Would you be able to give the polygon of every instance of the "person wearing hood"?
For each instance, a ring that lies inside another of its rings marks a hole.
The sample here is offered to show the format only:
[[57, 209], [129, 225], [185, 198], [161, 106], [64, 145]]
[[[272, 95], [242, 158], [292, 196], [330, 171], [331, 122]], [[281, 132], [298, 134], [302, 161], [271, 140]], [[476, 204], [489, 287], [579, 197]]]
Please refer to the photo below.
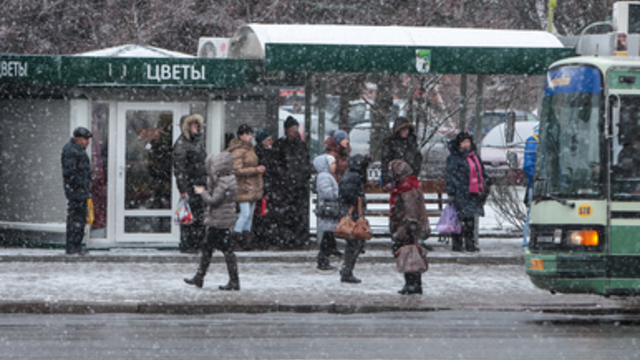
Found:
[[[411, 244], [420, 240], [426, 240], [430, 233], [429, 221], [425, 206], [425, 203], [421, 185], [409, 164], [402, 160], [397, 160], [392, 161], [389, 165], [391, 175], [395, 185], [390, 194], [390, 227], [393, 243], [393, 253], [396, 257], [399, 249], [406, 244]], [[421, 272], [404, 273], [405, 281], [405, 285], [398, 293], [405, 295], [412, 294], [422, 294]]]
[[[352, 216], [354, 220], [361, 215], [358, 211], [358, 198], [362, 199], [363, 209], [364, 213], [366, 210], [365, 184], [367, 177], [367, 168], [371, 159], [368, 155], [364, 156], [359, 153], [349, 159], [349, 168], [342, 178], [339, 185], [339, 197], [345, 209], [349, 209], [352, 205], [354, 209]], [[364, 241], [356, 240], [346, 240], [347, 243], [345, 251], [343, 264], [340, 272], [341, 276], [341, 282], [352, 283], [359, 283], [362, 281], [353, 275], [353, 271], [359, 255], [364, 250]]]
[[335, 267], [331, 266], [329, 257], [334, 254], [336, 247], [336, 240], [334, 234], [334, 230], [337, 225], [342, 214], [339, 196], [339, 186], [334, 176], [337, 165], [336, 159], [330, 155], [320, 155], [314, 159], [313, 164], [318, 174], [316, 179], [317, 199], [318, 203], [316, 208], [317, 222], [317, 227], [322, 230], [323, 234], [319, 248], [317, 269], [321, 271], [336, 271]]
[[396, 159], [402, 160], [409, 164], [415, 176], [419, 176], [422, 163], [422, 155], [418, 144], [414, 126], [407, 118], [402, 117], [398, 117], [394, 123], [392, 135], [385, 139], [382, 145], [381, 178], [384, 190], [389, 191], [393, 186], [391, 174], [389, 172], [389, 166], [390, 162]]
[[284, 123], [285, 131], [285, 136], [277, 140], [274, 145], [277, 162], [279, 179], [273, 194], [274, 212], [280, 220], [278, 224], [279, 245], [288, 248], [301, 248], [309, 243], [309, 199], [311, 168], [307, 145], [300, 139], [299, 124], [295, 118], [289, 116]]
[[243, 123], [238, 129], [237, 134], [238, 138], [231, 140], [230, 145], [225, 151], [231, 153], [233, 160], [233, 170], [236, 177], [238, 186], [237, 199], [240, 209], [240, 214], [232, 234], [232, 239], [234, 243], [239, 244], [243, 250], [251, 250], [253, 241], [252, 236], [252, 224], [255, 207], [257, 201], [262, 199], [263, 193], [263, 181], [262, 176], [267, 168], [263, 165], [259, 165], [257, 156], [252, 143], [253, 137], [253, 129], [249, 126]]
[[325, 141], [325, 147], [326, 153], [334, 157], [336, 162], [336, 171], [334, 175], [336, 181], [340, 182], [340, 180], [348, 168], [349, 160], [349, 154], [351, 150], [348, 134], [342, 130], [336, 130], [330, 134], [330, 135]]
[[263, 195], [262, 200], [257, 203], [261, 206], [266, 205], [265, 209], [260, 209], [254, 215], [252, 230], [254, 237], [254, 245], [261, 249], [267, 249], [271, 246], [277, 246], [275, 233], [273, 230], [277, 225], [278, 219], [274, 217], [273, 204], [271, 198], [278, 180], [277, 164], [273, 145], [274, 141], [270, 131], [266, 129], [261, 129], [255, 134], [256, 143], [254, 150], [258, 158], [258, 164], [266, 167], [262, 177], [263, 183]]
[[194, 192], [200, 195], [206, 205], [204, 223], [207, 227], [207, 233], [206, 240], [202, 242], [201, 247], [202, 254], [200, 263], [196, 274], [191, 278], [183, 279], [188, 284], [202, 289], [205, 275], [210, 264], [213, 253], [216, 249], [223, 252], [229, 276], [228, 284], [219, 286], [219, 290], [240, 290], [240, 285], [238, 273], [237, 258], [233, 251], [233, 243], [230, 238], [230, 229], [236, 225], [236, 210], [235, 205], [238, 191], [236, 178], [233, 173], [233, 159], [231, 153], [223, 152], [217, 155], [210, 155], [206, 160], [206, 167], [208, 175], [206, 188], [202, 186], [194, 186]]
[[182, 116], [180, 124], [181, 134], [173, 145], [173, 163], [176, 182], [181, 198], [187, 199], [193, 216], [192, 225], [180, 224], [181, 231], [179, 248], [181, 252], [190, 253], [197, 253], [201, 243], [204, 239], [206, 230], [203, 224], [204, 214], [204, 204], [200, 196], [194, 193], [194, 186], [206, 186], [207, 176], [205, 165], [205, 160], [207, 156], [202, 135], [204, 128], [204, 118], [198, 114]]
[[[447, 156], [445, 173], [446, 181], [446, 190], [449, 202], [454, 204], [461, 226], [461, 234], [453, 234], [452, 239], [452, 251], [466, 251], [475, 252], [480, 251], [474, 241], [475, 217], [484, 215], [484, 205], [490, 191], [491, 179], [486, 173], [480, 157], [475, 154], [476, 147], [470, 134], [462, 132], [447, 144], [451, 155]], [[463, 248], [463, 239], [465, 243]]]

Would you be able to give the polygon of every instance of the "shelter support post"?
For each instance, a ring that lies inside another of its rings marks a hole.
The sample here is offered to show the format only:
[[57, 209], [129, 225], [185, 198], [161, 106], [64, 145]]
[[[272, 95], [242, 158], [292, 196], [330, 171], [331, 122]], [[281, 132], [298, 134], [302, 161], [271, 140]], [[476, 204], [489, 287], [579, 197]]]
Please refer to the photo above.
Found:
[[[316, 155], [322, 153], [324, 149], [325, 131], [325, 122], [326, 100], [326, 80], [323, 74], [322, 74], [317, 77], [317, 90], [318, 122], [318, 139], [316, 151]], [[309, 136], [310, 139], [310, 133]]]
[[461, 74], [460, 79], [460, 102], [459, 106], [460, 108], [460, 115], [458, 128], [460, 132], [464, 132], [466, 128], [466, 114], [467, 92], [467, 74]]
[[217, 154], [224, 150], [225, 141], [224, 140], [226, 118], [225, 105], [225, 101], [219, 100], [214, 101], [210, 101], [207, 111], [208, 111], [207, 117], [208, 121], [206, 128], [206, 135], [207, 141], [206, 145], [208, 154]]
[[[481, 114], [483, 107], [483, 87], [484, 75], [479, 74], [477, 77], [477, 92], [474, 116], [475, 139], [477, 155], [481, 157], [482, 124], [482, 118]], [[475, 226], [474, 231], [474, 242], [478, 247], [479, 235], [479, 218], [477, 215], [474, 222]]]

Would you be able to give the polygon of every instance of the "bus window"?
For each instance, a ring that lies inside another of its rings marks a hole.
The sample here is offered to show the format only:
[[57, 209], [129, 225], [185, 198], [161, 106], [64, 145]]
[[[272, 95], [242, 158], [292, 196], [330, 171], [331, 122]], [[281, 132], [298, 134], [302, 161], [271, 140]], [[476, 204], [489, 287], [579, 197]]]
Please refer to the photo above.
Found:
[[618, 137], [614, 139], [613, 148], [613, 169], [612, 184], [613, 196], [619, 198], [632, 197], [640, 197], [640, 96], [620, 96], [620, 116], [618, 133]]

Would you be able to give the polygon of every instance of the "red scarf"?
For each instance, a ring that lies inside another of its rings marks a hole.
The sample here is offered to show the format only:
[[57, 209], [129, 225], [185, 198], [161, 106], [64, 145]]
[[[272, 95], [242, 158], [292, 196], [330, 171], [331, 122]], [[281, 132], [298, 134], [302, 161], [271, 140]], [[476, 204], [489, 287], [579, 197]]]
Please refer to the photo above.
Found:
[[482, 169], [479, 161], [476, 155], [472, 151], [467, 157], [467, 161], [469, 165], [469, 193], [484, 193], [484, 185], [481, 170]]
[[397, 201], [397, 196], [401, 194], [409, 191], [413, 189], [418, 189], [423, 190], [420, 183], [415, 175], [411, 175], [406, 177], [396, 184], [390, 192], [390, 216], [393, 211], [393, 207]]

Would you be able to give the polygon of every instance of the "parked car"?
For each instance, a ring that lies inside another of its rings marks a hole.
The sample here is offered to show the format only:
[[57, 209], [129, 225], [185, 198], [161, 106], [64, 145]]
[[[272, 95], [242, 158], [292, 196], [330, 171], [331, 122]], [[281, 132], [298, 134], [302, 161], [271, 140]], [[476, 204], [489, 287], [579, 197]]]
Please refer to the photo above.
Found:
[[[515, 113], [516, 122], [535, 122], [539, 121], [537, 117], [533, 113], [525, 111], [519, 110], [494, 110], [492, 111], [485, 111], [481, 113], [482, 119], [482, 135], [484, 136], [497, 125], [506, 121], [507, 115], [510, 111]], [[475, 128], [475, 119], [472, 118], [469, 122], [467, 126], [467, 131], [473, 135]]]
[[[498, 124], [484, 137], [481, 143], [481, 157], [487, 174], [494, 179], [496, 183], [500, 184], [523, 185], [525, 181], [525, 176], [523, 170], [524, 149], [526, 144], [526, 140], [534, 133], [534, 127], [538, 126], [540, 122], [516, 122], [515, 127], [514, 140], [509, 143], [506, 142], [505, 133], [505, 123]], [[510, 151], [517, 154], [517, 167], [513, 169], [509, 167], [507, 160], [507, 155]]]

